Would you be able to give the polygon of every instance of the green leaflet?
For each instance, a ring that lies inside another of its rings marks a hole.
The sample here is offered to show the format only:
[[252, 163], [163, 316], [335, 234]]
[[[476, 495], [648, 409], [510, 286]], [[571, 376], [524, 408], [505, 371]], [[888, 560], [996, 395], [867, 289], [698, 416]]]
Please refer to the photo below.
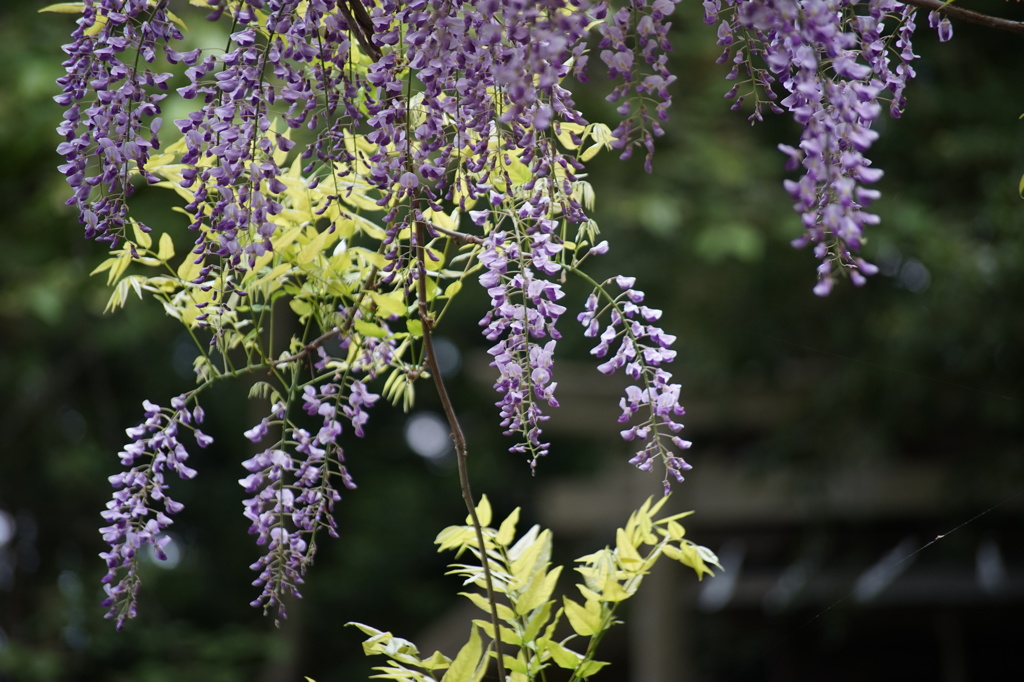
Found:
[[[569, 647], [571, 638], [557, 640], [555, 634], [563, 615], [577, 638], [594, 642], [619, 621], [614, 617], [617, 606], [637, 593], [643, 578], [662, 555], [692, 566], [699, 577], [710, 573], [709, 565], [717, 566], [717, 559], [711, 551], [682, 538], [685, 532], [678, 520], [690, 512], [656, 518], [668, 498], [646, 500], [615, 533], [615, 549], [605, 548], [577, 560], [577, 569], [586, 584], [577, 584], [584, 601], [562, 596], [559, 609], [553, 596], [564, 567], [550, 568], [553, 534], [535, 525], [518, 538], [514, 538], [521, 511], [517, 507], [495, 528], [490, 526], [494, 511], [488, 498], [484, 495], [475, 509], [481, 524], [490, 568], [499, 600], [497, 607], [505, 668], [508, 679], [518, 682], [537, 682], [543, 670], [552, 665], [572, 672], [572, 680], [588, 679], [609, 663], [594, 659], [593, 647], [583, 645], [584, 654]], [[472, 620], [469, 640], [454, 659], [443, 680], [481, 680], [490, 654], [482, 645], [481, 634], [494, 638], [494, 625], [490, 622], [491, 605], [483, 590], [460, 592], [487, 616]], [[450, 565], [449, 573], [463, 577], [466, 585], [483, 585], [483, 574], [475, 531], [467, 516], [466, 525], [449, 527], [441, 531], [435, 540], [438, 550], [472, 554], [477, 561]], [[388, 633], [355, 623], [369, 638], [363, 646], [368, 655], [386, 655], [394, 661], [391, 667], [377, 667], [387, 679], [420, 680], [420, 672], [410, 672], [410, 645]], [[436, 652], [429, 664], [447, 667], [444, 656]], [[428, 663], [415, 658], [415, 665], [424, 671]]]
[[474, 627], [471, 630], [470, 638], [466, 645], [459, 652], [442, 678], [442, 682], [479, 682], [486, 671], [486, 662], [487, 658], [484, 651], [478, 629]]

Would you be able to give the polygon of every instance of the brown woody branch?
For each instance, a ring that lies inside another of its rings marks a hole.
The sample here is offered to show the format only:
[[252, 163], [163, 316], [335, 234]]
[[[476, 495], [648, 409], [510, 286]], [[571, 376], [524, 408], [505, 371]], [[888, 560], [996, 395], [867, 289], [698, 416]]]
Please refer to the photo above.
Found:
[[455, 447], [462, 496], [469, 513], [475, 533], [484, 575], [485, 589], [490, 607], [496, 657], [495, 663], [499, 681], [505, 679], [504, 659], [502, 649], [500, 620], [497, 608], [497, 600], [486, 547], [469, 480], [467, 442], [440, 371], [433, 345], [433, 319], [429, 312], [426, 286], [427, 274], [425, 255], [427, 239], [425, 222], [417, 221], [415, 225], [415, 242], [413, 246], [416, 254], [418, 311], [422, 326], [423, 344], [426, 363], [434, 380], [435, 386], [450, 428]]
[[964, 9], [940, 0], [900, 0], [905, 3], [925, 10], [936, 11], [950, 18], [994, 29], [1006, 31], [1020, 35], [1024, 35], [1024, 22], [1008, 20]]

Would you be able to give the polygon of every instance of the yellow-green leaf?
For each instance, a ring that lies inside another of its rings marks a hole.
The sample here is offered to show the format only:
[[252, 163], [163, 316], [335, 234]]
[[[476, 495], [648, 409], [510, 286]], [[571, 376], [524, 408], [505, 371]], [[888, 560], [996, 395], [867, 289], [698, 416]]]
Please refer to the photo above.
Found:
[[550, 557], [550, 551], [551, 535], [550, 531], [545, 529], [532, 544], [525, 548], [519, 556], [513, 559], [511, 566], [514, 577], [519, 585], [524, 586], [528, 584], [532, 576], [544, 567]]
[[534, 575], [527, 588], [515, 602], [515, 611], [521, 615], [525, 615], [550, 599], [563, 567], [559, 566], [546, 574], [538, 573]]
[[149, 232], [143, 230], [142, 225], [134, 220], [130, 221], [134, 234], [136, 243], [145, 249], [150, 249], [152, 245], [152, 238]]
[[529, 181], [532, 177], [529, 168], [515, 157], [510, 158], [511, 163], [506, 166], [506, 169], [512, 182], [517, 185], [523, 184]]
[[536, 639], [540, 631], [548, 622], [550, 618], [553, 601], [546, 602], [529, 617], [527, 621], [523, 636], [524, 641], [529, 642]]
[[[452, 282], [447, 285], [444, 291], [444, 296], [447, 298], [452, 298], [458, 294], [461, 290], [462, 286], [462, 280], [457, 280]], [[1021, 180], [1024, 182], [1024, 179]]]
[[174, 247], [172, 239], [168, 233], [164, 232], [160, 236], [158, 253], [157, 256], [158, 259], [165, 262], [174, 257]]
[[[477, 518], [481, 527], [487, 527], [490, 525], [492, 518], [492, 509], [488, 498], [485, 493], [482, 497], [480, 502], [476, 508], [476, 512]], [[473, 524], [472, 516], [467, 516], [466, 521], [467, 524]]]
[[439, 545], [438, 552], [448, 549], [459, 548], [470, 542], [475, 542], [475, 534], [473, 528], [466, 526], [451, 526], [441, 531], [436, 538], [434, 543]]
[[[460, 592], [460, 595], [466, 597], [486, 614], [491, 615], [491, 607], [490, 603], [486, 597], [479, 593]], [[514, 625], [517, 623], [516, 614], [507, 605], [501, 604], [497, 604], [498, 617], [503, 621]]]
[[289, 306], [300, 318], [304, 318], [310, 314], [312, 310], [311, 306], [307, 301], [296, 299], [291, 299], [289, 302]]
[[402, 293], [400, 291], [389, 294], [384, 294], [379, 292], [372, 291], [368, 292], [378, 309], [378, 313], [383, 317], [387, 317], [394, 315], [401, 317], [405, 316], [407, 312], [407, 308], [401, 297]]
[[[500, 626], [500, 630], [502, 642], [507, 643], [513, 646], [518, 647], [522, 645], [522, 639], [512, 629], [505, 626]], [[483, 631], [489, 638], [493, 639], [493, 634], [494, 630], [493, 625], [489, 619], [476, 619], [472, 622]]]
[[424, 667], [430, 670], [442, 670], [448, 668], [451, 663], [451, 659], [444, 655], [439, 651], [435, 651], [430, 657], [422, 662]]
[[383, 338], [387, 337], [387, 333], [382, 327], [367, 321], [360, 319], [354, 319], [353, 323], [355, 330], [360, 334], [366, 337]]
[[301, 266], [306, 265], [315, 260], [334, 239], [337, 235], [332, 235], [328, 230], [319, 233], [303, 247], [296, 258], [296, 264]]
[[76, 2], [74, 3], [59, 3], [47, 6], [38, 10], [39, 13], [53, 13], [76, 14], [81, 14], [84, 10], [84, 2]]
[[415, 338], [419, 338], [423, 336], [423, 326], [421, 321], [416, 319], [407, 319], [406, 324], [409, 334]]
[[669, 539], [673, 541], [677, 541], [681, 539], [685, 536], [685, 528], [676, 521], [673, 520], [666, 524], [666, 529]]
[[613, 576], [608, 575], [602, 587], [602, 592], [601, 597], [603, 601], [612, 602], [618, 602], [629, 598], [632, 594], [625, 590], [619, 582]]
[[97, 14], [94, 24], [82, 32], [84, 36], [91, 36], [97, 34], [107, 25], [107, 16], [102, 14]]
[[565, 613], [574, 631], [581, 636], [593, 636], [601, 630], [602, 622], [599, 603], [591, 600], [584, 607], [568, 597], [563, 597]]
[[552, 658], [557, 665], [564, 669], [574, 669], [581, 663], [582, 659], [581, 655], [567, 648], [560, 643], [550, 640], [544, 640], [543, 645], [544, 649], [550, 653]]
[[520, 508], [516, 507], [513, 511], [500, 525], [496, 539], [496, 541], [501, 547], [506, 547], [513, 541], [516, 526], [519, 520], [520, 512]]
[[442, 678], [442, 682], [475, 682], [482, 678], [487, 665], [481, 665], [482, 644], [477, 627], [472, 627], [470, 638], [466, 645], [461, 649]]
[[580, 158], [581, 161], [586, 162], [595, 156], [604, 146], [602, 143], [596, 143], [585, 149], [583, 153]]
[[579, 145], [575, 144], [571, 138], [571, 133], [575, 133], [579, 139], [584, 130], [584, 126], [574, 123], [561, 123], [558, 127], [557, 139], [566, 149], [572, 151], [578, 148]]
[[167, 16], [170, 21], [175, 24], [184, 31], [187, 32], [188, 28], [182, 19], [171, 12], [167, 10]]
[[585, 679], [595, 674], [610, 663], [607, 662], [591, 660], [583, 664], [577, 672], [576, 674], [580, 677]]
[[625, 530], [620, 528], [616, 532], [616, 547], [620, 564], [626, 567], [635, 567], [636, 564], [642, 564], [643, 560]]
[[190, 255], [178, 266], [177, 275], [182, 281], [191, 282], [197, 278], [202, 268], [202, 258]]

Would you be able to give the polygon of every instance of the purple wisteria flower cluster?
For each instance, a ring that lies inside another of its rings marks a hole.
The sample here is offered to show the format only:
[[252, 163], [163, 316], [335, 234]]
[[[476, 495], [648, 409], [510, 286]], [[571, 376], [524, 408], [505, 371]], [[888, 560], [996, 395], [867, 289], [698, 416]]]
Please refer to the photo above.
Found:
[[[271, 248], [282, 185], [275, 151], [290, 151], [295, 143], [272, 127], [272, 119], [315, 131], [315, 138], [299, 150], [315, 183], [320, 181], [316, 163], [343, 164], [330, 172], [344, 178], [347, 163], [368, 162], [368, 177], [380, 193], [379, 205], [391, 208], [384, 222], [405, 224], [423, 216], [402, 214], [403, 199], [473, 199], [504, 192], [510, 182], [502, 158], [515, 151], [538, 179], [549, 176], [557, 165], [571, 172], [580, 166], [561, 156], [544, 132], [560, 121], [585, 123], [562, 79], [586, 77], [588, 31], [594, 22], [603, 33], [602, 56], [614, 76], [626, 79], [611, 96], [637, 122], [622, 125], [620, 146], [632, 145], [634, 128], [649, 148], [670, 100], [666, 88], [674, 79], [666, 70], [666, 18], [675, 2], [634, 0], [606, 21], [607, 5], [586, 0], [481, 0], [465, 3], [430, 0], [367, 2], [359, 0], [242, 0], [218, 5], [211, 18], [228, 15], [236, 27], [225, 51], [175, 50], [183, 35], [167, 17], [166, 3], [143, 0], [87, 0], [69, 51], [59, 102], [69, 107], [61, 152], [87, 234], [115, 244], [123, 232], [132, 171], [156, 181], [144, 168], [160, 125], [159, 105], [172, 74], [150, 72], [118, 57], [138, 51], [147, 65], [162, 55], [171, 65], [183, 65], [187, 83], [176, 90], [184, 100], [196, 100], [196, 109], [175, 123], [186, 141], [184, 185], [196, 195], [187, 208], [198, 235], [196, 253], [216, 256], [239, 268]], [[345, 132], [363, 123], [371, 127], [367, 139], [378, 147], [368, 158], [344, 145]], [[99, 174], [90, 175], [89, 158], [99, 157]], [[639, 63], [646, 62], [651, 73], [643, 76]], [[649, 115], [648, 104], [655, 103], [656, 117]], [[80, 105], [96, 95], [84, 113]], [[621, 69], [631, 59], [637, 66]]]
[[63, 92], [54, 99], [67, 109], [58, 131], [64, 138], [57, 151], [66, 159], [60, 168], [74, 193], [67, 203], [76, 207], [87, 237], [116, 246], [128, 224], [127, 197], [133, 192], [128, 178], [133, 171], [143, 169], [152, 151], [160, 146], [157, 137], [162, 122], [159, 102], [165, 98], [171, 73], [151, 70], [159, 46], [182, 38], [182, 34], [169, 18], [165, 3], [152, 4], [146, 0], [85, 0], [83, 13], [72, 36], [73, 41], [63, 48], [69, 56], [63, 65], [68, 73], [57, 81]]
[[199, 447], [209, 446], [214, 441], [197, 427], [204, 419], [204, 411], [197, 405], [189, 410], [187, 394], [172, 398], [171, 408], [163, 408], [149, 401], [143, 403], [146, 420], [139, 425], [125, 430], [131, 441], [118, 455], [127, 471], [109, 477], [115, 492], [102, 516], [109, 525], [100, 530], [110, 549], [100, 555], [106, 563], [107, 573], [103, 580], [107, 597], [103, 605], [108, 608], [107, 617], [115, 619], [119, 630], [127, 619], [135, 616], [139, 587], [139, 552], [146, 546], [151, 547], [159, 559], [166, 559], [163, 549], [170, 540], [165, 531], [173, 522], [170, 516], [181, 511], [184, 506], [167, 495], [168, 486], [165, 477], [169, 472], [190, 480], [197, 472], [187, 465], [188, 453], [180, 440], [182, 430], [192, 430]]
[[[271, 396], [269, 415], [244, 434], [263, 449], [243, 462], [244, 514], [264, 554], [252, 565], [260, 593], [252, 604], [285, 617], [284, 598], [298, 595], [321, 530], [335, 537], [334, 505], [354, 484], [346, 468], [342, 436], [363, 437], [369, 410], [380, 398], [369, 385], [390, 370], [384, 394], [411, 400], [413, 381], [426, 375], [423, 359], [410, 361], [436, 320], [431, 318], [442, 279], [455, 277], [444, 262], [429, 270], [430, 300], [419, 300], [413, 257], [447, 258], [447, 251], [416, 242], [422, 224], [429, 239], [470, 244], [492, 307], [480, 323], [491, 346], [502, 426], [533, 465], [549, 451], [541, 433], [546, 408], [557, 406], [554, 360], [566, 273], [577, 266], [566, 235], [589, 220], [579, 189], [585, 154], [578, 150], [589, 127], [565, 81], [586, 79], [590, 33], [597, 27], [600, 57], [617, 83], [611, 96], [623, 118], [611, 142], [626, 158], [637, 144], [647, 148], [647, 167], [669, 105], [668, 18], [678, 0], [625, 0], [616, 6], [589, 0], [254, 0], [210, 1], [210, 18], [230, 26], [221, 45], [192, 49], [164, 0], [84, 0], [56, 100], [66, 108], [59, 153], [87, 236], [114, 246], [131, 238], [129, 202], [136, 180], [169, 185], [183, 198], [194, 245], [184, 262], [155, 286], [170, 313], [213, 339], [196, 363], [200, 388], [257, 370], [270, 378], [253, 395]], [[182, 508], [166, 495], [165, 471], [193, 477], [178, 431], [191, 428], [200, 447], [212, 440], [196, 428], [203, 412], [185, 409], [195, 393], [175, 398], [169, 410], [146, 402], [146, 418], [120, 456], [128, 470], [111, 478], [116, 491], [105, 517], [108, 607], [120, 626], [136, 613], [138, 549], [150, 544], [159, 556], [172, 515]], [[632, 285], [611, 300], [607, 335], [624, 338], [617, 357], [638, 384], [624, 399], [624, 421], [642, 409], [651, 413], [623, 437], [645, 443], [633, 462], [645, 470], [658, 455], [677, 479], [689, 465], [668, 450], [686, 443], [677, 437], [678, 387], [660, 366], [672, 359], [671, 337], [649, 324], [655, 318]], [[266, 313], [284, 295], [305, 329], [283, 353], [275, 346]], [[163, 99], [180, 98], [185, 114], [161, 130]], [[141, 264], [172, 264], [147, 248]], [[188, 318], [175, 304], [186, 298], [200, 311]], [[468, 215], [477, 233], [460, 233], [459, 215]], [[159, 252], [173, 253], [175, 240], [160, 239]], [[375, 210], [382, 216], [379, 226], [363, 214]], [[171, 141], [161, 153], [158, 132]]]
[[[691, 443], [677, 435], [684, 426], [676, 420], [686, 413], [680, 402], [680, 384], [671, 383], [672, 375], [662, 367], [675, 359], [676, 351], [671, 348], [676, 338], [653, 324], [661, 318], [663, 311], [644, 305], [644, 293], [635, 288], [635, 277], [617, 276], [599, 285], [588, 297], [584, 309], [576, 318], [585, 327], [584, 336], [599, 339], [590, 352], [596, 357], [605, 360], [597, 367], [601, 373], [609, 375], [621, 370], [635, 383], [629, 386], [619, 404], [622, 411], [618, 422], [625, 423], [635, 418], [641, 421], [620, 432], [623, 440], [640, 442], [642, 446], [629, 461], [643, 471], [650, 471], [656, 458], [665, 465], [664, 490], [668, 495], [672, 478], [681, 483], [684, 479], [683, 473], [692, 468], [676, 451], [691, 448]], [[608, 248], [603, 242], [594, 249], [600, 253]], [[614, 284], [620, 291], [614, 295], [607, 290]], [[602, 331], [601, 318], [606, 315], [609, 320]]]
[[718, 25], [718, 42], [727, 48], [719, 61], [733, 64], [728, 80], [746, 76], [729, 90], [727, 97], [735, 100], [733, 108], [740, 108], [744, 93], [755, 98], [751, 121], [761, 120], [764, 107], [775, 113], [789, 112], [802, 127], [799, 146], [779, 145], [788, 158], [787, 170], [805, 169], [801, 180], [784, 182], [804, 225], [804, 234], [793, 242], [798, 248], [813, 243], [815, 256], [821, 261], [814, 293], [827, 296], [840, 273], [846, 273], [857, 286], [878, 269], [857, 256], [864, 241], [864, 227], [878, 223], [878, 216], [865, 210], [881, 194], [870, 187], [883, 175], [864, 155], [879, 135], [871, 128], [883, 109], [880, 102], [888, 100], [890, 114], [897, 118], [905, 105], [904, 91], [914, 72], [909, 63], [916, 58], [911, 46], [915, 9], [892, 0], [762, 0], [754, 3], [735, 0], [705, 0], [706, 23]]
[[559, 406], [554, 394], [557, 384], [553, 379], [553, 355], [557, 340], [562, 338], [556, 324], [566, 308], [557, 302], [565, 296], [559, 283], [549, 279], [564, 270], [556, 260], [563, 247], [552, 237], [558, 223], [543, 216], [546, 207], [524, 205], [519, 212], [521, 217], [530, 219], [531, 227], [521, 240], [504, 230], [494, 229], [486, 236], [478, 258], [485, 271], [478, 279], [491, 298], [491, 308], [480, 322], [487, 340], [498, 342], [488, 350], [499, 375], [493, 387], [502, 397], [496, 404], [500, 409], [501, 425], [506, 429], [505, 435], [517, 434], [522, 438], [509, 451], [529, 454], [531, 468], [535, 468], [538, 458], [547, 454], [549, 444], [541, 441], [541, 423], [549, 418], [542, 412], [540, 402], [552, 407]]
[[332, 537], [337, 537], [337, 528], [333, 513], [335, 503], [342, 499], [335, 481], [348, 490], [356, 487], [344, 464], [344, 453], [338, 442], [343, 430], [342, 419], [347, 420], [356, 436], [362, 437], [368, 417], [367, 410], [380, 398], [359, 381], [353, 381], [347, 388], [335, 383], [304, 387], [302, 407], [306, 414], [321, 421], [316, 434], [295, 425], [286, 418], [286, 404], [276, 402], [269, 416], [244, 434], [253, 443], [262, 443], [273, 429], [279, 429], [284, 435], [272, 445], [242, 463], [250, 474], [238, 482], [252, 496], [244, 501], [245, 517], [250, 520], [249, 533], [257, 536], [257, 544], [266, 547], [265, 553], [250, 567], [259, 574], [253, 584], [262, 591], [251, 605], [263, 607], [264, 612], [275, 609], [279, 618], [286, 618], [285, 595], [301, 596], [298, 589], [315, 556], [317, 531], [324, 530]]
[[[626, 159], [631, 158], [634, 142], [640, 141], [646, 149], [645, 169], [651, 173], [654, 150], [654, 137], [664, 133], [661, 123], [668, 120], [668, 110], [672, 100], [667, 88], [677, 79], [669, 72], [667, 53], [672, 47], [667, 38], [671, 23], [664, 21], [674, 10], [679, 0], [637, 0], [621, 8], [597, 28], [602, 36], [599, 46], [601, 60], [608, 66], [610, 77], [622, 80], [607, 97], [609, 102], [621, 102], [617, 110], [624, 117], [614, 132], [616, 148], [624, 149], [619, 157]], [[653, 118], [648, 107], [654, 105]]]

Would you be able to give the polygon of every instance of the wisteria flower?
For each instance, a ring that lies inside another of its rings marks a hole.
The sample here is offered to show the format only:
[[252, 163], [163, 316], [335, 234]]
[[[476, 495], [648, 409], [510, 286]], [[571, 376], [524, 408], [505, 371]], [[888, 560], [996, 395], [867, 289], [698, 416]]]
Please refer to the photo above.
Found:
[[166, 473], [171, 472], [184, 479], [194, 478], [197, 472], [187, 465], [189, 454], [180, 440], [181, 431], [192, 430], [200, 447], [208, 446], [213, 440], [196, 427], [203, 422], [203, 412], [198, 406], [191, 410], [187, 406], [188, 397], [184, 395], [172, 399], [172, 408], [163, 408], [149, 401], [143, 403], [146, 420], [139, 425], [125, 430], [131, 440], [119, 454], [122, 465], [130, 468], [109, 478], [115, 492], [102, 516], [109, 525], [101, 528], [101, 534], [110, 549], [100, 555], [106, 563], [107, 571], [103, 581], [107, 597], [103, 605], [108, 608], [107, 617], [115, 619], [118, 629], [122, 628], [126, 620], [136, 615], [136, 603], [141, 582], [138, 571], [139, 553], [146, 546], [151, 547], [158, 559], [166, 559], [163, 549], [170, 540], [165, 531], [173, 522], [170, 516], [182, 511], [183, 505], [169, 497]]
[[[668, 495], [672, 478], [680, 483], [684, 480], [683, 473], [692, 467], [676, 452], [691, 448], [691, 443], [678, 435], [684, 426], [677, 419], [686, 413], [680, 402], [680, 387], [662, 367], [674, 360], [676, 353], [671, 347], [676, 338], [653, 324], [661, 318], [661, 311], [644, 305], [644, 293], [635, 288], [635, 277], [617, 276], [604, 283], [588, 296], [584, 309], [576, 318], [584, 327], [584, 336], [599, 339], [590, 352], [594, 357], [605, 360], [597, 367], [601, 373], [609, 375], [621, 370], [634, 383], [628, 386], [619, 404], [621, 411], [619, 423], [635, 421], [634, 425], [621, 431], [620, 435], [625, 441], [638, 443], [642, 446], [629, 461], [642, 471], [649, 471], [658, 458], [665, 467], [664, 490]], [[619, 289], [618, 295], [607, 292], [613, 284]], [[606, 314], [609, 322], [603, 328], [600, 320]], [[606, 304], [601, 306], [601, 296]]]

